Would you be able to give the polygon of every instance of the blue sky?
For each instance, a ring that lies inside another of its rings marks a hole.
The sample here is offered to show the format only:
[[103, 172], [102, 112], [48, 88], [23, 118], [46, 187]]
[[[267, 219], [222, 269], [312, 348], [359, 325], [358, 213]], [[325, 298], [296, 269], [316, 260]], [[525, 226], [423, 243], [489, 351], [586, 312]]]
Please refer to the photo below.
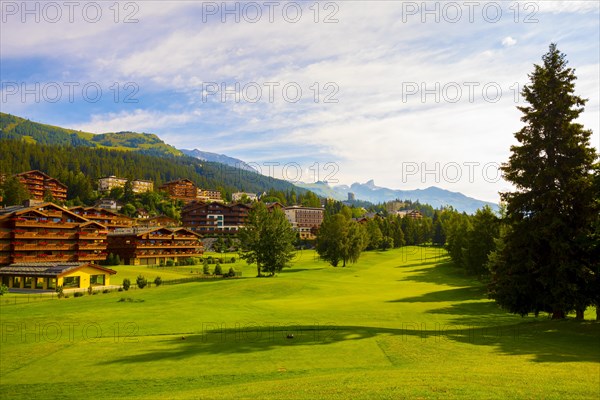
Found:
[[261, 165], [264, 174], [310, 182], [327, 177], [343, 185], [375, 179], [377, 185], [404, 190], [437, 186], [489, 201], [498, 201], [497, 192], [511, 187], [497, 176], [497, 165], [507, 159], [514, 132], [522, 126], [517, 106], [522, 100], [515, 96], [552, 41], [556, 42], [578, 74], [577, 93], [589, 99], [581, 122], [594, 132], [592, 144], [600, 149], [599, 102], [600, 50], [599, 3], [595, 1], [549, 2], [431, 2], [369, 1], [229, 2], [123, 1], [75, 2], [70, 10], [63, 2], [1, 2], [0, 52], [1, 110], [41, 122], [98, 133], [124, 130], [155, 133], [178, 148], [193, 148], [225, 154]]

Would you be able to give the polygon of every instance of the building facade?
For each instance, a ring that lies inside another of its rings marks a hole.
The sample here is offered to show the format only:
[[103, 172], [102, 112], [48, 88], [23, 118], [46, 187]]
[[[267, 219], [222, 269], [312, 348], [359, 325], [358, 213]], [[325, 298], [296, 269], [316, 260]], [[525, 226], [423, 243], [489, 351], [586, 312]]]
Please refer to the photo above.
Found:
[[251, 208], [249, 205], [241, 204], [226, 204], [215, 202], [210, 203], [196, 202], [189, 203], [182, 211], [182, 218], [183, 226], [188, 228], [193, 231], [202, 234], [236, 234], [240, 228], [244, 226], [247, 221], [248, 215]]
[[221, 192], [217, 190], [212, 190], [198, 189], [197, 198], [195, 199], [200, 201], [207, 202], [223, 202], [222, 195], [221, 197]]
[[181, 200], [185, 202], [191, 202], [197, 200], [199, 190], [195, 184], [190, 180], [188, 179], [181, 179], [169, 182], [168, 182], [160, 186], [159, 190], [166, 192], [171, 198]]
[[171, 260], [176, 262], [184, 260], [191, 257], [200, 257], [203, 253], [203, 246], [199, 235], [185, 228], [170, 228], [160, 227], [155, 229], [136, 228], [120, 231], [111, 232], [108, 236], [108, 252], [114, 254], [119, 255], [119, 257], [125, 265], [157, 265]]
[[295, 206], [283, 208], [288, 220], [296, 231], [298, 231], [301, 239], [312, 240], [316, 238], [315, 233], [323, 222], [324, 214], [324, 209], [320, 208], [304, 207]]
[[88, 220], [96, 222], [106, 227], [109, 231], [113, 231], [117, 229], [130, 228], [135, 224], [135, 220], [125, 215], [105, 209], [97, 207], [89, 207], [78, 206], [69, 208], [69, 211], [74, 213]]
[[[129, 180], [125, 178], [121, 178], [114, 176], [111, 176], [98, 179], [98, 191], [103, 193], [109, 192], [114, 188], [123, 188], [128, 181]], [[154, 185], [152, 181], [144, 180], [131, 180], [132, 189], [133, 193], [144, 193], [148, 191], [153, 191]]]
[[15, 175], [28, 190], [32, 199], [39, 200], [43, 200], [46, 193], [51, 194], [54, 200], [61, 201], [66, 201], [67, 197], [67, 186], [56, 179], [38, 170], [34, 170], [25, 172]]
[[106, 259], [107, 237], [107, 228], [101, 224], [89, 220], [52, 203], [45, 203], [32, 207], [16, 206], [0, 209], [0, 265], [31, 262], [98, 262]]
[[237, 192], [232, 194], [232, 202], [237, 202], [241, 201], [244, 197], [246, 197], [251, 201], [255, 201], [259, 200], [257, 195], [253, 193], [241, 192]]

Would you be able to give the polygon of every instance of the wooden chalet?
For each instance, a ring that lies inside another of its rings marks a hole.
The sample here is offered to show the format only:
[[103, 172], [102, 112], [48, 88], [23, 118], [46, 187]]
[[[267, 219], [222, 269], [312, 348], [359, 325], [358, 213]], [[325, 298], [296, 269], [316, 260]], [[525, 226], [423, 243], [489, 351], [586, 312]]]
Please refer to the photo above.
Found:
[[203, 255], [203, 246], [200, 240], [200, 236], [188, 229], [182, 228], [172, 228], [158, 227], [153, 229], [135, 228], [121, 231], [111, 232], [108, 236], [108, 252], [119, 256], [123, 263], [127, 265], [154, 265], [166, 262], [170, 260], [177, 262], [192, 257], [197, 257]]
[[251, 206], [244, 204], [224, 204], [217, 202], [208, 203], [200, 202], [192, 202], [182, 209], [182, 218], [183, 226], [188, 228], [193, 231], [202, 234], [235, 234], [242, 227], [246, 224], [248, 216]]
[[28, 190], [32, 199], [43, 200], [46, 193], [50, 193], [55, 201], [65, 201], [67, 197], [67, 186], [56, 179], [38, 170], [33, 170], [31, 171], [23, 172], [15, 175]]
[[128, 228], [133, 226], [135, 221], [134, 219], [122, 214], [109, 210], [97, 207], [88, 207], [78, 206], [69, 208], [70, 211], [88, 220], [97, 222], [105, 226], [110, 232], [119, 229]]
[[106, 227], [94, 221], [90, 221], [70, 211], [52, 203], [43, 203], [33, 207], [16, 206], [0, 209], [0, 265], [29, 262], [78, 262], [83, 261], [94, 262], [106, 260], [107, 232]]

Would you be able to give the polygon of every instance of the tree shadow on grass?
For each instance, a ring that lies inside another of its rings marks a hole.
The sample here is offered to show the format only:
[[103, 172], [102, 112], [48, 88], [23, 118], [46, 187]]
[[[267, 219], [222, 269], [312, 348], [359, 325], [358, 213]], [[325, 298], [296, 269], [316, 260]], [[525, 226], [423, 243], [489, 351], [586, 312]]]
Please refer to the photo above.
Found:
[[280, 274], [284, 274], [300, 272], [311, 271], [316, 271], [325, 269], [324, 267], [320, 267], [318, 268], [299, 268], [283, 269], [280, 273]]
[[483, 286], [475, 286], [471, 287], [467, 287], [450, 289], [426, 293], [420, 296], [409, 297], [386, 301], [391, 303], [402, 302], [410, 303], [421, 302], [437, 302], [460, 301], [487, 299], [487, 289]]
[[391, 337], [404, 341], [413, 340], [412, 344], [427, 340], [442, 341], [453, 341], [478, 346], [495, 346], [499, 353], [509, 355], [532, 355], [532, 362], [600, 362], [600, 348], [597, 344], [600, 333], [600, 324], [591, 322], [563, 321], [525, 321], [506, 325], [474, 326], [454, 324], [443, 325], [437, 324], [412, 323], [402, 324], [402, 328], [388, 328], [361, 326], [286, 326], [268, 327], [250, 326], [223, 329], [218, 328], [199, 334], [172, 335], [158, 341], [158, 349], [101, 362], [102, 365], [125, 364], [181, 360], [197, 356], [208, 355], [246, 354], [298, 346], [322, 346], [324, 351], [327, 346], [335, 343], [359, 341], [376, 337]]
[[430, 264], [436, 264], [432, 267], [427, 267], [414, 270], [407, 272], [408, 276], [398, 281], [410, 281], [426, 283], [433, 283], [441, 285], [456, 286], [476, 286], [481, 285], [481, 283], [466, 275], [463, 270], [457, 267], [450, 261], [438, 263], [434, 262]]

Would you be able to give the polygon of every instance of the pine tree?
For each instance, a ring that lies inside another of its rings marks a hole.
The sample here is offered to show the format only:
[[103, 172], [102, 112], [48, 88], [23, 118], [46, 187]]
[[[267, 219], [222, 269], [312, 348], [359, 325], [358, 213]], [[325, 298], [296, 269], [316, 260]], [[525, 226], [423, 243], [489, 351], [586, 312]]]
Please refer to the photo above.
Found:
[[551, 44], [548, 52], [543, 57], [543, 65], [534, 65], [534, 71], [529, 76], [531, 82], [523, 88], [522, 95], [529, 105], [517, 108], [524, 114], [521, 119], [526, 125], [514, 135], [520, 144], [511, 147], [512, 154], [502, 170], [506, 179], [514, 184], [516, 191], [500, 194], [507, 205], [506, 217], [509, 227], [502, 240], [501, 249], [495, 253], [490, 265], [492, 276], [490, 295], [503, 307], [512, 312], [523, 315], [533, 312], [548, 311], [555, 318], [564, 318], [568, 312], [576, 310], [579, 317], [583, 317], [583, 311], [591, 302], [588, 289], [595, 277], [584, 244], [590, 236], [591, 228], [598, 211], [594, 199], [598, 196], [593, 187], [592, 173], [597, 156], [589, 141], [591, 132], [575, 121], [583, 111], [586, 100], [574, 94], [576, 76], [573, 69], [567, 67], [565, 55], [559, 52], [555, 44]]
[[30, 194], [27, 188], [22, 184], [18, 178], [13, 176], [7, 178], [2, 186], [4, 194], [3, 199], [3, 205], [20, 205], [26, 200], [30, 198]]

